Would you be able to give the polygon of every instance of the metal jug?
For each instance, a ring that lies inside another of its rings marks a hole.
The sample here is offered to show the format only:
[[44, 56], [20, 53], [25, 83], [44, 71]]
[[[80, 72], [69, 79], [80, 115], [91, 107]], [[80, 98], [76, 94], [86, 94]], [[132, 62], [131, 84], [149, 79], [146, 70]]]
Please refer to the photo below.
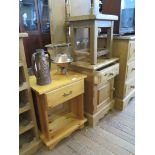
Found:
[[[51, 78], [50, 73], [51, 65], [50, 54], [42, 49], [37, 49], [35, 53], [32, 56], [32, 67], [37, 80], [37, 84], [40, 85], [45, 85], [51, 83]], [[48, 61], [46, 55], [46, 54], [48, 54]]]

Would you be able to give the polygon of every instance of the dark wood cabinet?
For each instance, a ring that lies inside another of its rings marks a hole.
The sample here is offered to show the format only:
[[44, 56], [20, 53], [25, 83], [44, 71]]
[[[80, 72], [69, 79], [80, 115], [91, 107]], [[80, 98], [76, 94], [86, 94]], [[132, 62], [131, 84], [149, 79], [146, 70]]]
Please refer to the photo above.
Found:
[[102, 0], [102, 13], [104, 14], [108, 14], [117, 15], [118, 17], [118, 21], [115, 21], [114, 26], [114, 33], [119, 34], [134, 33], [135, 29], [135, 0]]
[[29, 37], [24, 39], [24, 41], [23, 39], [25, 51], [27, 66], [30, 67], [31, 65], [31, 57], [34, 52], [39, 48], [44, 48], [45, 45], [51, 43], [50, 32], [50, 22], [48, 8], [48, 0], [19, 0], [19, 6], [20, 10], [19, 15], [20, 22], [19, 23], [19, 28], [20, 32], [27, 32]]

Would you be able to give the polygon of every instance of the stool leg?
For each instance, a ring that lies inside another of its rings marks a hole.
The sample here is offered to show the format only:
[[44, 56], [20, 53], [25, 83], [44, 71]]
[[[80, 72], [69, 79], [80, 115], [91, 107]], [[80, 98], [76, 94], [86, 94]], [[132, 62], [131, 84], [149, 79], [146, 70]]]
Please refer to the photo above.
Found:
[[95, 25], [91, 25], [90, 28], [89, 35], [90, 33], [89, 37], [90, 35], [90, 50], [91, 64], [93, 65], [97, 64], [97, 44], [98, 30], [96, 25], [94, 24]]
[[112, 57], [112, 50], [113, 36], [113, 31], [114, 21], [111, 21], [111, 26], [112, 27], [108, 28], [107, 33], [107, 48], [109, 51], [109, 52], [108, 56], [111, 57]]
[[73, 58], [74, 61], [78, 60], [76, 58], [75, 52], [76, 40], [76, 30], [72, 25], [71, 28], [71, 54]]

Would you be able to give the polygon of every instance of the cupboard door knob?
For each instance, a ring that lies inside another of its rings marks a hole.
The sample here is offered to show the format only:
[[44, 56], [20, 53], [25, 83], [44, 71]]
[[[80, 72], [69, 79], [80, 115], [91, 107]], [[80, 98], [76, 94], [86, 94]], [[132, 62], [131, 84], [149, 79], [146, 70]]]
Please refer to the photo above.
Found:
[[72, 94], [72, 91], [68, 92], [70, 93], [64, 93], [63, 96], [65, 97]]

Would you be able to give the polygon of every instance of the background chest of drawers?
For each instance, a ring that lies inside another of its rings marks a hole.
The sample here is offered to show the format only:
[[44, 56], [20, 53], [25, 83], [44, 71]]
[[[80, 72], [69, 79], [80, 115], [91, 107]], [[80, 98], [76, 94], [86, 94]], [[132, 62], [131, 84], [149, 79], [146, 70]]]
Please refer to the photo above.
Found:
[[112, 55], [119, 58], [120, 66], [120, 73], [115, 79], [115, 90], [114, 95], [116, 99], [115, 104], [115, 108], [121, 110], [128, 104], [129, 100], [135, 96], [135, 37], [133, 36], [124, 36], [120, 37], [114, 37]]
[[[112, 55], [114, 57], [120, 58], [119, 59], [119, 65], [120, 63], [119, 70], [119, 75], [115, 77], [114, 86], [115, 90], [114, 92], [115, 104], [115, 108], [121, 110], [128, 104], [129, 100], [135, 96], [135, 36], [131, 35], [129, 36], [114, 36], [113, 40]], [[99, 36], [98, 39], [98, 46], [101, 48], [106, 47], [106, 36]]]
[[30, 86], [28, 77], [28, 73], [25, 55], [23, 43], [23, 38], [28, 37], [28, 34], [26, 33], [20, 33], [19, 36], [19, 154], [22, 155], [30, 155], [32, 154], [39, 149], [42, 145], [42, 144], [39, 138], [38, 128], [37, 126], [34, 108], [33, 103]]

